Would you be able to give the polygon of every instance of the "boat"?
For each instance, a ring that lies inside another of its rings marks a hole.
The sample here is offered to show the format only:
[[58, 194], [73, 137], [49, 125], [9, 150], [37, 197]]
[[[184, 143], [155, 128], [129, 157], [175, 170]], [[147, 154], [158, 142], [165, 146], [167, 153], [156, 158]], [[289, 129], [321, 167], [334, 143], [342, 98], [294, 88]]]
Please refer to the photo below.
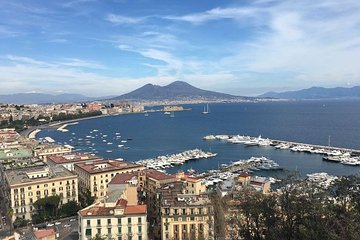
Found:
[[146, 117], [150, 115], [147, 113], [144, 114], [145, 118]]
[[118, 145], [119, 148], [124, 147], [124, 145]]
[[202, 113], [203, 114], [209, 114], [210, 113], [208, 104], [207, 103], [206, 108], [204, 105], [204, 109]]
[[165, 111], [164, 114], [166, 115], [170, 115], [171, 113], [167, 111]]
[[195, 170], [191, 168], [187, 170], [188, 173], [193, 174], [195, 173]]

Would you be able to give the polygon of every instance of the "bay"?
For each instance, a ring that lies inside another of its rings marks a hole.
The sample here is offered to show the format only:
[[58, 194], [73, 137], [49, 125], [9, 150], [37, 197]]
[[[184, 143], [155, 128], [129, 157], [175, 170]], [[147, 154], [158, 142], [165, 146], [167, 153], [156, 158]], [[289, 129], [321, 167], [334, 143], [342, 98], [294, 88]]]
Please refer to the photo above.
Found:
[[[221, 141], [205, 141], [201, 139], [206, 135], [213, 134], [235, 134], [255, 136], [260, 136], [267, 138], [300, 142], [312, 144], [328, 145], [329, 135], [331, 140], [331, 146], [360, 149], [360, 101], [297, 101], [291, 102], [235, 103], [219, 103], [209, 104], [211, 114], [202, 114], [204, 105], [187, 105], [191, 110], [174, 113], [174, 118], [161, 112], [149, 113], [149, 117], [142, 114], [136, 114], [120, 115], [81, 121], [76, 125], [67, 126], [68, 132], [60, 132], [50, 128], [42, 131], [38, 135], [39, 139], [48, 135], [61, 144], [70, 144], [80, 151], [91, 152], [108, 159], [122, 158], [129, 161], [134, 161], [163, 155], [176, 153], [195, 148], [218, 153], [215, 158], [192, 161], [178, 167], [166, 170], [170, 172], [192, 168], [199, 172], [218, 168], [221, 164], [248, 158], [252, 156], [264, 156], [274, 160], [289, 171], [298, 171], [303, 175], [308, 173], [321, 172], [337, 175], [359, 174], [359, 166], [348, 166], [336, 163], [322, 161], [322, 155], [292, 152], [288, 150], [278, 150], [272, 147], [247, 147], [241, 144], [232, 144]], [[274, 176], [285, 174], [274, 171], [258, 171], [257, 175]]]

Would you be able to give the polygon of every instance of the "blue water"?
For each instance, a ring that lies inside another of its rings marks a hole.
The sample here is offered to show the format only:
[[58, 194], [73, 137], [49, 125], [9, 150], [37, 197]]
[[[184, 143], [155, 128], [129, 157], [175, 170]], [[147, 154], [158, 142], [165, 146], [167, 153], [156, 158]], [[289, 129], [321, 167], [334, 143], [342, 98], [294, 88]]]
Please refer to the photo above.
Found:
[[[360, 101], [310, 101], [306, 102], [298, 102], [215, 104], [210, 105], [211, 114], [205, 115], [201, 113], [204, 105], [189, 105], [191, 111], [176, 112], [173, 118], [160, 112], [152, 113], [147, 117], [142, 114], [136, 114], [116, 116], [80, 121], [78, 125], [68, 125], [69, 132], [64, 133], [49, 128], [39, 133], [38, 137], [50, 136], [58, 142], [73, 145], [79, 150], [89, 152], [94, 152], [98, 155], [108, 159], [122, 158], [126, 160], [132, 161], [169, 154], [176, 153], [195, 148], [218, 153], [216, 158], [193, 161], [167, 171], [172, 172], [182, 169], [192, 168], [198, 171], [218, 168], [220, 164], [241, 159], [247, 159], [253, 156], [265, 156], [274, 160], [286, 169], [291, 171], [296, 170], [303, 174], [317, 172], [326, 172], [337, 175], [359, 174], [360, 167], [348, 166], [340, 164], [322, 161], [321, 155], [302, 153], [295, 153], [288, 150], [277, 150], [272, 147], [249, 147], [239, 144], [231, 144], [220, 141], [202, 141], [203, 136], [211, 134], [235, 134], [255, 136], [262, 135], [262, 137], [316, 144], [327, 145], [330, 136], [332, 146], [360, 149]], [[96, 138], [88, 140], [95, 144], [91, 150], [84, 140], [79, 142], [78, 138], [85, 139], [88, 134]], [[278, 175], [280, 172], [270, 171], [260, 171], [259, 175]], [[119, 143], [124, 145], [130, 149], [118, 148]], [[122, 138], [116, 139], [116, 133], [120, 133]], [[114, 144], [110, 145], [102, 141], [104, 139]], [[100, 133], [109, 135], [102, 139]], [[97, 129], [100, 131], [91, 133], [92, 129]], [[126, 143], [120, 142], [127, 139]], [[68, 140], [73, 138], [72, 143]]]

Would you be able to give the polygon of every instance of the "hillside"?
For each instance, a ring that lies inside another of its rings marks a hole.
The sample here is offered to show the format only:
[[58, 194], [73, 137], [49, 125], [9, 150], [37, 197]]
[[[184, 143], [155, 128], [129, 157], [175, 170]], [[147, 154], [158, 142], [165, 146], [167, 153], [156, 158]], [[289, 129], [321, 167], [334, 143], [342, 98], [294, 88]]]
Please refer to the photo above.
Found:
[[215, 99], [234, 99], [239, 97], [227, 94], [210, 91], [200, 89], [193, 86], [185, 82], [181, 81], [177, 81], [165, 86], [160, 86], [151, 84], [147, 84], [129, 93], [113, 98], [111, 100], [173, 100], [196, 99], [208, 99], [206, 100]]
[[355, 86], [357, 87], [347, 88], [340, 87], [334, 88], [312, 87], [313, 88], [304, 89], [296, 91], [279, 92], [270, 92], [260, 95], [259, 97], [281, 98], [282, 99], [319, 99], [353, 99], [360, 98], [360, 86]]

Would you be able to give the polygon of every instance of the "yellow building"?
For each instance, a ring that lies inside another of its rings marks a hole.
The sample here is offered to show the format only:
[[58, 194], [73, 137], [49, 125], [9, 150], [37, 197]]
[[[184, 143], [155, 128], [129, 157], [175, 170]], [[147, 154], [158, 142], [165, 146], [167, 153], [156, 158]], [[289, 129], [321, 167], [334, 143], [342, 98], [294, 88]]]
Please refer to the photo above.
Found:
[[17, 218], [30, 219], [35, 210], [32, 204], [39, 199], [47, 196], [58, 195], [60, 196], [60, 205], [72, 201], [78, 201], [78, 180], [77, 176], [61, 166], [52, 167], [46, 166], [35, 166], [31, 167], [6, 170], [4, 175], [6, 184], [5, 188], [10, 205], [14, 212], [13, 221]]
[[102, 160], [86, 163], [78, 163], [74, 165], [74, 171], [79, 177], [79, 186], [84, 187], [90, 190], [91, 196], [98, 198], [105, 197], [107, 192], [108, 184], [115, 175], [121, 173], [126, 173], [138, 171], [144, 169], [144, 167], [140, 165], [135, 164], [124, 161], [110, 160]]
[[176, 182], [158, 189], [158, 200], [161, 207], [160, 212], [161, 238], [163, 240], [179, 240], [214, 239], [214, 223], [213, 208], [210, 200], [206, 194], [198, 195], [200, 194], [184, 194], [184, 185], [180, 182]]
[[72, 152], [72, 147], [68, 146], [57, 145], [43, 144], [45, 145], [40, 145], [36, 146], [33, 150], [34, 152], [34, 156], [38, 157], [46, 162], [47, 161], [47, 157], [53, 155], [58, 155], [70, 153]]
[[206, 187], [203, 181], [200, 179], [193, 176], [188, 175], [181, 171], [176, 174], [176, 178], [186, 183], [185, 189], [185, 193], [190, 194], [201, 194], [206, 192]]

